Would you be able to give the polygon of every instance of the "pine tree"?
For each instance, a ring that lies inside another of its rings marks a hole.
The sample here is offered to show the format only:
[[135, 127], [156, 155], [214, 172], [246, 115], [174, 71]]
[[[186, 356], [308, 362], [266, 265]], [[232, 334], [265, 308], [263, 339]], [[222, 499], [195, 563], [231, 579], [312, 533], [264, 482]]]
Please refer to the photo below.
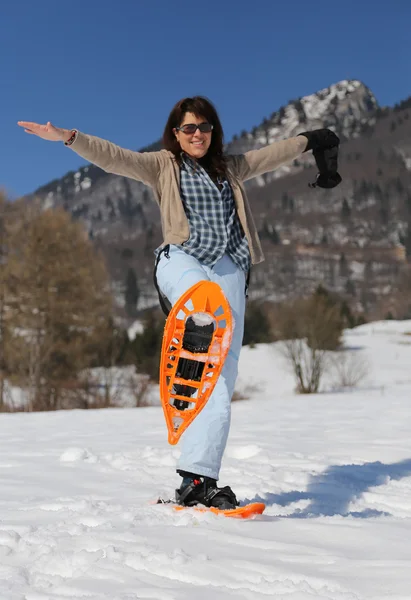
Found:
[[351, 215], [351, 211], [350, 207], [346, 198], [344, 198], [343, 201], [341, 211], [341, 215], [344, 220], [349, 219]]
[[346, 293], [352, 296], [355, 296], [356, 294], [356, 290], [354, 282], [352, 280], [348, 279], [346, 283]]
[[143, 322], [143, 332], [136, 335], [135, 339], [131, 342], [129, 351], [133, 361], [135, 363], [137, 372], [144, 373], [150, 376], [154, 381], [158, 381], [159, 373], [159, 366], [164, 326], [164, 314], [157, 310], [150, 310], [146, 315]]
[[135, 317], [137, 312], [137, 305], [139, 297], [139, 291], [136, 274], [133, 268], [129, 267], [126, 277], [125, 286], [125, 306], [127, 314], [131, 317]]
[[270, 121], [266, 118], [264, 118], [261, 126], [264, 133], [265, 141], [266, 144], [268, 145], [270, 142], [270, 131], [271, 125]]
[[344, 253], [341, 253], [339, 263], [339, 271], [340, 277], [344, 278], [348, 276], [349, 274], [349, 268], [347, 262], [347, 260]]
[[243, 345], [252, 345], [256, 343], [263, 343], [272, 341], [270, 333], [270, 325], [266, 314], [260, 303], [252, 302], [247, 305], [245, 317], [243, 343]]

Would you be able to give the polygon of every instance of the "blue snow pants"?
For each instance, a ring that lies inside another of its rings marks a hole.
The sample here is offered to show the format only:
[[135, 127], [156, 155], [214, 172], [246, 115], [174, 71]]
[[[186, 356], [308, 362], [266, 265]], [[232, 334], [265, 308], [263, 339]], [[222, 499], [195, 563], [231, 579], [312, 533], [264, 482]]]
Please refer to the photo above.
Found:
[[231, 400], [238, 371], [238, 361], [243, 339], [245, 304], [245, 274], [226, 253], [212, 268], [203, 264], [176, 246], [170, 245], [168, 253], [162, 252], [157, 265], [156, 276], [159, 289], [168, 299], [172, 305], [192, 286], [200, 281], [210, 280], [220, 285], [230, 305], [234, 323], [232, 342], [221, 373], [211, 396], [203, 409], [183, 434], [181, 440], [181, 455], [178, 461], [177, 469], [212, 478], [218, 480], [221, 463], [229, 432], [231, 412]]

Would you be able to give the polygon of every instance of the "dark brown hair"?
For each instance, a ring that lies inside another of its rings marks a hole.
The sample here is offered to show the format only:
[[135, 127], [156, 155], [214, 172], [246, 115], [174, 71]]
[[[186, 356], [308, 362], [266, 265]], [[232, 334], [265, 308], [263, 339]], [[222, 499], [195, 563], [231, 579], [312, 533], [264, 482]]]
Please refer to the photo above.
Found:
[[217, 112], [214, 106], [206, 97], [196, 96], [191, 98], [185, 98], [176, 103], [171, 111], [166, 124], [163, 135], [163, 147], [174, 154], [177, 163], [181, 166], [182, 162], [180, 145], [174, 134], [173, 129], [181, 125], [187, 112], [193, 113], [198, 117], [202, 117], [214, 126], [211, 137], [211, 143], [206, 155], [198, 161], [200, 165], [204, 167], [213, 178], [225, 178], [227, 174], [226, 163], [223, 151], [223, 140], [224, 136], [222, 126]]

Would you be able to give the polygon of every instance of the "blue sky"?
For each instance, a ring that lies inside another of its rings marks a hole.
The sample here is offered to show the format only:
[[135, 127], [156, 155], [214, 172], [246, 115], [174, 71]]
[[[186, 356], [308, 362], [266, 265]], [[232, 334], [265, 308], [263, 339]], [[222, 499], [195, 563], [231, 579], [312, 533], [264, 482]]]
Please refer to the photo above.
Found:
[[0, 9], [0, 125], [1, 137], [0, 184], [12, 198], [27, 193], [85, 164], [83, 160], [61, 144], [46, 142], [25, 134], [16, 124], [17, 120], [50, 121], [59, 127], [74, 128], [109, 139], [127, 148], [138, 149], [158, 139], [171, 108], [180, 97], [197, 94], [206, 95], [216, 104], [223, 122], [227, 142], [236, 133], [251, 128], [291, 99], [309, 94], [343, 79], [360, 79], [371, 88], [381, 105], [392, 105], [411, 94], [411, 44], [410, 40], [411, 4], [410, 0], [346, 0], [342, 2], [294, 0], [287, 2], [272, 0], [209, 0], [201, 4], [184, 0], [71, 0], [67, 2], [52, 0], [3, 0]]

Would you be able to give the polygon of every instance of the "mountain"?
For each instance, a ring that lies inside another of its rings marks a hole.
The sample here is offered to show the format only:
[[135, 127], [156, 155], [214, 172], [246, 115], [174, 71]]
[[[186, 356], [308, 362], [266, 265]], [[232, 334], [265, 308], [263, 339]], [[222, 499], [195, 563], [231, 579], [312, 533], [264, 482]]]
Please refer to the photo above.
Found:
[[[360, 81], [350, 80], [340, 82], [311, 95], [291, 101], [251, 130], [236, 135], [226, 146], [227, 153], [241, 153], [305, 131], [322, 127], [331, 127], [341, 138], [339, 170], [344, 182], [333, 190], [310, 189], [307, 184], [314, 180], [316, 172], [311, 153], [304, 154], [292, 164], [250, 181], [247, 185], [254, 216], [262, 238], [267, 262], [253, 268], [250, 298], [281, 300], [310, 292], [319, 283], [348, 297], [358, 310], [374, 311], [384, 297], [389, 298], [406, 268], [411, 245], [411, 111], [408, 99], [393, 108], [381, 108], [371, 90]], [[127, 273], [135, 271], [140, 292], [138, 307], [143, 308], [157, 302], [152, 281], [153, 249], [161, 243], [159, 211], [150, 189], [136, 181], [108, 174], [92, 164], [40, 188], [32, 194], [42, 199], [44, 207], [61, 206], [83, 222], [92, 237], [105, 254], [121, 305]], [[161, 148], [161, 143], [157, 142], [141, 150], [151, 151]]]

